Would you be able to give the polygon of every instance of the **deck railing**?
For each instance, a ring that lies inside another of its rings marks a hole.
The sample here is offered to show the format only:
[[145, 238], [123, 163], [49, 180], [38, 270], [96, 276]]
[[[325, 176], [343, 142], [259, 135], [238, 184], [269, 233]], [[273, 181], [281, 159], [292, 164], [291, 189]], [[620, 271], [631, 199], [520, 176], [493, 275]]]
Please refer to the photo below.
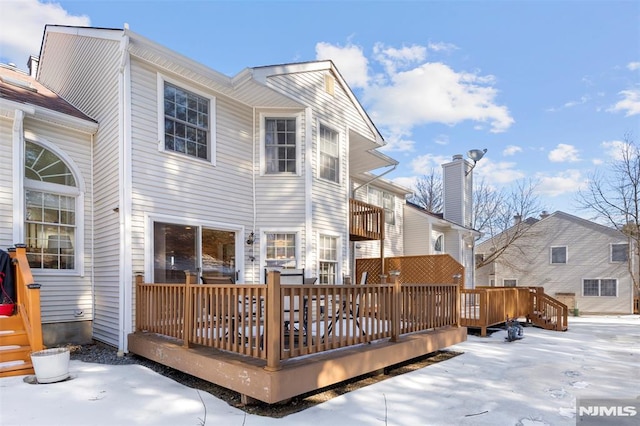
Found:
[[398, 340], [399, 335], [458, 325], [458, 286], [454, 284], [401, 284], [397, 278], [393, 284], [351, 285], [280, 285], [280, 272], [269, 272], [267, 285], [226, 284], [218, 285], [197, 284], [188, 274], [185, 284], [144, 283], [142, 276], [137, 276], [136, 330], [161, 334], [182, 340], [184, 346], [196, 344], [266, 360], [268, 369], [278, 370], [282, 360], [371, 342], [382, 339]]
[[349, 199], [350, 237], [351, 241], [376, 240], [384, 240], [384, 209], [355, 199]]
[[15, 248], [10, 248], [8, 251], [13, 264], [14, 282], [16, 293], [16, 305], [19, 313], [22, 318], [24, 329], [27, 335], [29, 342], [32, 351], [38, 351], [43, 349], [43, 341], [41, 319], [40, 292], [41, 285], [34, 282], [33, 278], [26, 255], [26, 246], [23, 244], [16, 244]]
[[568, 311], [567, 306], [545, 294], [543, 288], [539, 287], [478, 287], [474, 289], [462, 289], [460, 298], [461, 320], [461, 325], [471, 328], [479, 328], [482, 336], [486, 335], [487, 328], [499, 324], [504, 323], [507, 318], [520, 318], [525, 317], [535, 323], [549, 329], [566, 330]]

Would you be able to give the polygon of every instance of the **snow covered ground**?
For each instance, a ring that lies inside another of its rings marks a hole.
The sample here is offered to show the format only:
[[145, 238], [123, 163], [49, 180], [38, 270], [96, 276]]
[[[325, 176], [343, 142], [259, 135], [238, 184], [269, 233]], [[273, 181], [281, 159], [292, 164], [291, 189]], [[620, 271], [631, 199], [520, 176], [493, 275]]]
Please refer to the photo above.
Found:
[[185, 387], [140, 365], [113, 366], [70, 361], [71, 380], [52, 384], [33, 385], [23, 382], [25, 376], [0, 379], [0, 424], [8, 426], [135, 425], [169, 425], [173, 426], [226, 425], [335, 425], [481, 425], [502, 426], [575, 425], [576, 398], [615, 398], [640, 399], [640, 315], [569, 318], [568, 332], [555, 332], [526, 327], [524, 340], [505, 342], [506, 331], [501, 330], [486, 338], [470, 336], [468, 341], [449, 348], [464, 354], [436, 364], [359, 389], [303, 411], [278, 419], [249, 415], [204, 392]]

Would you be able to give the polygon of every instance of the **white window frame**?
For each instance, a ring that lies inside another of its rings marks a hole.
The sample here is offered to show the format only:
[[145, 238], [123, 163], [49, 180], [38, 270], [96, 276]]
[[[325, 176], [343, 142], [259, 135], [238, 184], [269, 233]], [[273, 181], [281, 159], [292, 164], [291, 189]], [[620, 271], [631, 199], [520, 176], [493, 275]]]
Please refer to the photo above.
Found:
[[[207, 163], [216, 166], [216, 98], [213, 96], [185, 83], [158, 73], [157, 76], [157, 105], [158, 127], [158, 150], [163, 153], [184, 159], [196, 161], [200, 163]], [[208, 154], [209, 158], [205, 159], [165, 148], [165, 133], [164, 129], [165, 123], [164, 100], [164, 93], [165, 83], [168, 83], [186, 91], [193, 93], [209, 100], [208, 145]]]
[[[367, 195], [367, 202], [370, 204], [375, 205], [384, 209], [385, 215], [385, 225], [396, 225], [396, 221], [395, 218], [396, 214], [395, 209], [396, 204], [395, 200], [396, 196], [392, 193], [373, 186], [368, 186]], [[385, 206], [386, 197], [384, 196], [389, 196], [392, 203], [391, 208]]]
[[[618, 279], [614, 278], [583, 278], [582, 281], [582, 289], [581, 287], [583, 297], [606, 297], [615, 298], [619, 297], [619, 283]], [[597, 281], [598, 285], [598, 295], [589, 295], [585, 294], [585, 280], [593, 281]], [[615, 295], [602, 295], [602, 287], [603, 281], [615, 281]]]
[[[300, 235], [301, 231], [296, 228], [271, 228], [269, 229], [264, 229], [260, 231], [261, 238], [260, 239], [260, 252], [263, 265], [261, 269], [261, 274], [263, 274], [265, 268], [271, 267], [271, 265], [267, 264], [267, 234], [294, 234], [295, 250], [294, 248], [295, 256], [295, 269], [301, 269], [301, 246], [300, 248], [301, 240]], [[264, 282], [265, 277], [261, 275], [261, 282]]]
[[[335, 262], [335, 284], [342, 284], [342, 274], [340, 273], [342, 270], [342, 240], [340, 234], [331, 232], [322, 232], [318, 234], [317, 246], [318, 248], [318, 268], [317, 272], [318, 282], [320, 285], [320, 264], [323, 262]], [[336, 257], [335, 261], [330, 259], [324, 259], [320, 257], [320, 242], [323, 237], [335, 239], [336, 243]]]
[[[550, 247], [549, 256], [549, 263], [552, 265], [561, 265], [568, 264], [569, 259], [568, 250], [568, 246], [564, 245], [562, 246], [552, 246]], [[563, 262], [554, 262], [553, 259], [553, 249], [557, 249], [558, 248], [564, 248], [565, 257], [565, 261]]]
[[[324, 181], [333, 183], [340, 184], [341, 180], [341, 133], [332, 127], [319, 121], [317, 129], [318, 139], [317, 170], [318, 178]], [[322, 142], [323, 140], [321, 136], [323, 127], [336, 135], [336, 157], [326, 153], [322, 150]], [[324, 154], [336, 160], [335, 180], [327, 178], [322, 176], [322, 160], [323, 154]]]
[[20, 168], [23, 181], [21, 199], [23, 203], [20, 208], [22, 212], [21, 234], [26, 240], [26, 199], [25, 195], [26, 190], [30, 190], [66, 196], [75, 198], [75, 228], [73, 245], [74, 249], [74, 269], [57, 269], [31, 268], [40, 276], [77, 276], [84, 277], [84, 249], [85, 183], [79, 168], [71, 158], [60, 148], [47, 140], [29, 132], [25, 132], [25, 136], [21, 144], [22, 153], [28, 141], [49, 150], [63, 161], [74, 177], [76, 186], [72, 186], [32, 180], [24, 177], [25, 160], [24, 155], [19, 156], [23, 159]]
[[[628, 262], [629, 258], [629, 244], [627, 243], [611, 243], [610, 246], [610, 263], [624, 263]], [[626, 246], [626, 253], [625, 251], [626, 257], [624, 260], [614, 260], [613, 255], [613, 250], [614, 246]]]
[[[433, 253], [436, 254], [444, 254], [445, 252], [445, 240], [444, 233], [442, 232], [436, 231], [432, 231], [432, 235], [431, 248]], [[440, 240], [441, 238], [441, 246], [440, 250], [437, 250], [436, 246], [439, 238]]]
[[[503, 287], [509, 287], [509, 288], [518, 286], [518, 279], [516, 278], [504, 278], [503, 277], [502, 282]], [[512, 286], [507, 286], [506, 283], [507, 281], [511, 281], [515, 284]]]
[[[264, 112], [259, 114], [260, 138], [259, 142], [260, 150], [260, 176], [271, 176], [275, 177], [282, 176], [301, 176], [302, 172], [301, 162], [303, 134], [302, 123], [303, 122], [301, 113], [266, 113]], [[278, 119], [296, 119], [296, 172], [281, 172], [267, 173], [266, 166], [266, 124], [265, 126], [266, 120], [271, 118]]]

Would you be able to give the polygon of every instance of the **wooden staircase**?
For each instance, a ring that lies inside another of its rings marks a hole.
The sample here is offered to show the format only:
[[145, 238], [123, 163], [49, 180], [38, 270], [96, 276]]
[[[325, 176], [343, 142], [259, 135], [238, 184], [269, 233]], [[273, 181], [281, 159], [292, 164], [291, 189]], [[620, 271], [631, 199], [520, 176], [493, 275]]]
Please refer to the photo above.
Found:
[[534, 325], [547, 330], [564, 331], [568, 330], [568, 307], [556, 299], [544, 293], [544, 290], [540, 287], [531, 287], [531, 306], [530, 313], [527, 318]]
[[16, 305], [15, 314], [8, 316], [0, 315], [0, 377], [35, 374], [30, 357], [31, 352], [43, 350], [40, 298], [40, 284], [34, 283], [27, 259], [25, 245], [16, 243], [16, 247], [8, 250], [10, 256], [16, 293]]
[[30, 358], [30, 353], [32, 352], [27, 333], [24, 327], [22, 318], [20, 314], [9, 316], [0, 316], [0, 377], [35, 374], [33, 368]]

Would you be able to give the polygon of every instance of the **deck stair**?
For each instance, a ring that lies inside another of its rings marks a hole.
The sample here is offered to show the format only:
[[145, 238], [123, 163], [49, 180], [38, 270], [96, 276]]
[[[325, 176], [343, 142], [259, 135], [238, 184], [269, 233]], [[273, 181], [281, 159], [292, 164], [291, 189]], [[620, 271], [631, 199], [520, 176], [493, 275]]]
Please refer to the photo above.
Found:
[[33, 368], [30, 358], [30, 354], [32, 350], [30, 346], [27, 333], [24, 328], [22, 319], [20, 314], [9, 316], [0, 316], [0, 377], [35, 374]]

